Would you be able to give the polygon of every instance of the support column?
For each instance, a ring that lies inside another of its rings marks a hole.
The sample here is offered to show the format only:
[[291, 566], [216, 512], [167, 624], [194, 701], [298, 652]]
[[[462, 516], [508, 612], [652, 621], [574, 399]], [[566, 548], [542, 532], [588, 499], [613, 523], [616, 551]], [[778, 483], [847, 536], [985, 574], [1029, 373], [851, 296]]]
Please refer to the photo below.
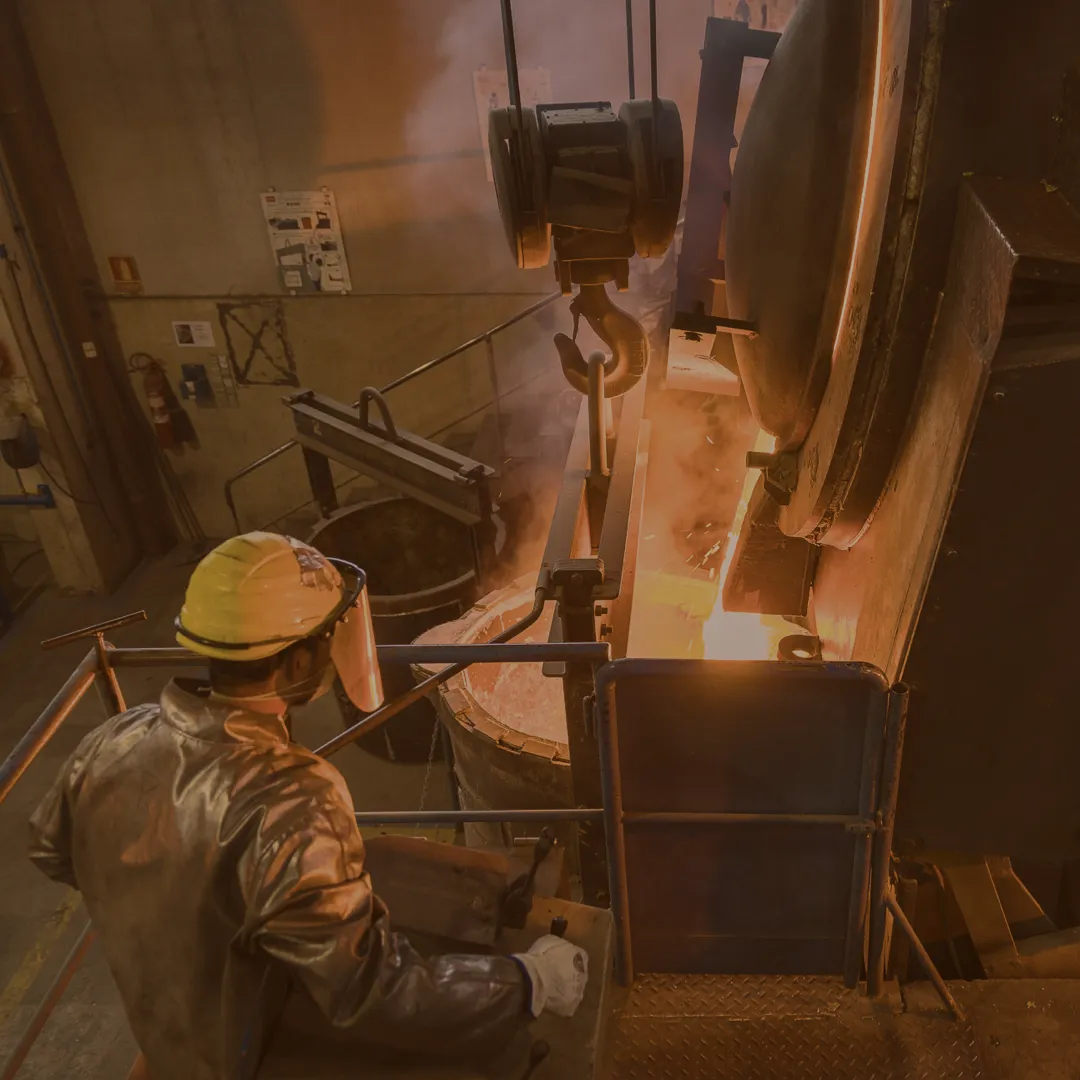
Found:
[[[55, 583], [63, 590], [78, 593], [102, 591], [107, 585], [85, 522], [96, 528], [100, 545], [108, 544], [108, 524], [102, 508], [72, 500], [76, 491], [94, 495], [86, 474], [78, 471], [77, 443], [64, 423], [58, 401], [47, 393], [39, 394], [32, 374], [33, 364], [28, 363], [7, 302], [9, 282], [0, 277], [0, 416], [26, 415], [37, 436], [48, 473], [38, 466], [21, 472], [24, 487], [32, 491], [40, 484], [48, 484], [56, 500], [56, 509], [10, 509], [0, 512], [0, 531], [34, 538], [41, 544]], [[0, 490], [11, 493], [19, 491], [14, 471], [0, 461]], [[0, 273], [8, 273], [0, 261]]]
[[165, 552], [175, 540], [174, 524], [157, 470], [157, 450], [126, 373], [123, 355], [103, 294], [96, 262], [14, 0], [0, 0], [0, 237], [7, 257], [0, 262], [3, 294], [16, 329], [34, 389], [43, 406], [55, 458], [66, 475], [105, 588], [115, 587], [143, 555]]

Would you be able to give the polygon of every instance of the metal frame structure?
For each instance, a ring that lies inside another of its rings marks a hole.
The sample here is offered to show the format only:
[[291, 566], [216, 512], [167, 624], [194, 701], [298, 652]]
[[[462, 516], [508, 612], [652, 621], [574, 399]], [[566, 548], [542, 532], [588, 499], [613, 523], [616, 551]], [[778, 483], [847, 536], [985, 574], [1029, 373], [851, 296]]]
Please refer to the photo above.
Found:
[[[812, 674], [825, 683], [860, 685], [871, 698], [861, 737], [862, 748], [857, 813], [767, 812], [624, 811], [616, 688], [618, 677], [663, 677], [676, 669], [679, 661], [631, 660], [607, 664], [597, 678], [598, 712], [606, 833], [612, 888], [612, 908], [617, 934], [616, 975], [625, 986], [632, 982], [634, 971], [630, 922], [625, 833], [648, 825], [764, 826], [775, 825], [846, 830], [855, 837], [843, 963], [844, 984], [850, 988], [858, 984], [869, 917], [868, 993], [880, 993], [885, 951], [885, 896], [888, 890], [892, 823], [895, 815], [896, 787], [908, 696], [904, 686], [889, 688], [881, 674], [868, 666], [855, 664], [814, 664]], [[769, 665], [780, 678], [809, 675], [807, 664]], [[711, 662], [718, 673], [729, 666], [723, 662]]]
[[[606, 638], [616, 658], [625, 655], [633, 600], [638, 538], [643, 507], [649, 428], [644, 416], [646, 380], [618, 399], [618, 412], [609, 428], [601, 380], [591, 380], [590, 395], [582, 401], [542, 561], [542, 574], [547, 575], [557, 604], [549, 635], [549, 643], [587, 643]], [[544, 675], [563, 677], [569, 755], [577, 764], [572, 775], [574, 800], [579, 806], [598, 806], [601, 802], [600, 752], [594, 720], [595, 688], [593, 673], [580, 663], [546, 663]], [[598, 823], [586, 822], [579, 827], [579, 850], [585, 902], [606, 907], [610, 899], [606, 845]]]
[[[393, 390], [481, 344], [485, 347], [488, 372], [493, 394], [493, 401], [499, 420], [497, 428], [500, 433], [499, 461], [503, 458], [501, 442], [501, 406], [502, 394], [498, 379], [494, 337], [563, 297], [559, 291], [544, 297], [515, 315], [452, 349], [422, 364], [379, 388], [379, 393], [384, 395]], [[227, 478], [223, 487], [223, 496], [231, 514], [237, 534], [242, 531], [233, 493], [236, 483], [299, 445], [298, 439], [290, 439]], [[361, 403], [358, 399], [351, 407], [359, 408]]]
[[[604, 862], [615, 920], [616, 972], [620, 982], [629, 983], [633, 975], [626, 907], [626, 864], [623, 837], [627, 826], [688, 821], [721, 825], [777, 821], [778, 815], [631, 813], [623, 812], [618, 756], [618, 733], [613, 708], [596, 706], [598, 695], [608, 694], [612, 681], [611, 646], [605, 642], [553, 642], [526, 644], [499, 642], [469, 645], [378, 646], [382, 662], [443, 663], [448, 666], [316, 750], [323, 755], [332, 754], [473, 663], [563, 663], [567, 682], [586, 671], [592, 694], [584, 696], [582, 719], [596, 747], [597, 766], [602, 766], [603, 791], [596, 801], [565, 809], [394, 811], [356, 812], [357, 825], [396, 824], [437, 825], [471, 822], [576, 822], [580, 833], [592, 832], [611, 855]], [[879, 799], [873, 816], [842, 817], [779, 815], [806, 825], [856, 827], [866, 832], [870, 887], [860, 897], [858, 935], [868, 921], [867, 994], [880, 994], [885, 960], [887, 913], [892, 912], [896, 926], [910, 939], [914, 952], [954, 1017], [961, 1012], [897, 903], [890, 882], [891, 846], [907, 696], [903, 687], [892, 688]], [[127, 708], [115, 670], [124, 667], [204, 667], [204, 659], [181, 648], [117, 648], [103, 636], [110, 630], [146, 619], [141, 611], [42, 642], [48, 649], [91, 637], [95, 643], [0, 767], [0, 804], [93, 685], [97, 687], [107, 716]], [[96, 937], [91, 922], [87, 922], [0, 1073], [0, 1080], [13, 1080]], [[537, 619], [546, 599], [541, 587], [532, 612], [500, 636], [513, 637]], [[849, 968], [845, 973], [850, 987], [857, 981]]]
[[[116, 673], [118, 667], [205, 667], [205, 659], [182, 648], [117, 648], [105, 641], [105, 632], [146, 619], [146, 611], [140, 611], [47, 640], [42, 646], [49, 649], [91, 637], [95, 646], [83, 657], [53, 699], [0, 766], [0, 805], [7, 797], [23, 774], [60, 728], [93, 685], [97, 687], [107, 717], [127, 709]], [[416, 691], [389, 703], [315, 751], [326, 756], [366, 733], [472, 663], [544, 662], [555, 661], [584, 666], [593, 673], [610, 659], [610, 648], [605, 643], [561, 643], [404, 646], [378, 646], [381, 662], [444, 663], [448, 666], [419, 685]], [[357, 813], [357, 824], [397, 823], [440, 824], [479, 820], [543, 822], [560, 821], [600, 822], [604, 811], [597, 807], [566, 810], [438, 811], [402, 814], [397, 812]], [[88, 921], [0, 1072], [0, 1080], [13, 1080], [94, 941], [95, 931]], [[530, 623], [529, 615], [502, 636], [514, 636]], [[544, 606], [539, 593], [533, 622]]]
[[[382, 393], [370, 387], [362, 390], [359, 407], [346, 405], [306, 388], [284, 399], [292, 413], [314, 497], [324, 517], [330, 517], [340, 507], [329, 463], [331, 458], [471, 526], [488, 523], [493, 508], [488, 484], [496, 472], [489, 466], [397, 428]], [[373, 425], [368, 420], [368, 405], [374, 401], [381, 414], [381, 423]]]

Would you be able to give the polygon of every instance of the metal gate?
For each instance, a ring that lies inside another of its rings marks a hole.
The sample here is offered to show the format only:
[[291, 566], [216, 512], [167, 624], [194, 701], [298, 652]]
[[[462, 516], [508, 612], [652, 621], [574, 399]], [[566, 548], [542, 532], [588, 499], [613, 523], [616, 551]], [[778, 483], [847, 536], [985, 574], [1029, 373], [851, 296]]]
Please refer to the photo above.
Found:
[[895, 772], [901, 730], [905, 692], [891, 690], [879, 671], [863, 664], [627, 660], [606, 665], [597, 676], [598, 712], [614, 910], [618, 931], [621, 981], [630, 982], [635, 972], [842, 975], [848, 987], [857, 984], [864, 962], [874, 836], [886, 839], [895, 784], [887, 781]]

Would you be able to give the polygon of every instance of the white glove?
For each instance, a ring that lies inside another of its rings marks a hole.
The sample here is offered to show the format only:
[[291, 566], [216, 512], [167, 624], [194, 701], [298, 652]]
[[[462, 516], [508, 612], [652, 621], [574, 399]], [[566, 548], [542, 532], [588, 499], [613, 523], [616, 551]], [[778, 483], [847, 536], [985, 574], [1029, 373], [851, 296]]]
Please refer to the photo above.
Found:
[[537, 1018], [545, 1008], [559, 1016], [572, 1017], [583, 998], [588, 978], [588, 957], [586, 951], [562, 938], [549, 934], [538, 939], [526, 953], [513, 956], [525, 970], [531, 983], [531, 1012]]

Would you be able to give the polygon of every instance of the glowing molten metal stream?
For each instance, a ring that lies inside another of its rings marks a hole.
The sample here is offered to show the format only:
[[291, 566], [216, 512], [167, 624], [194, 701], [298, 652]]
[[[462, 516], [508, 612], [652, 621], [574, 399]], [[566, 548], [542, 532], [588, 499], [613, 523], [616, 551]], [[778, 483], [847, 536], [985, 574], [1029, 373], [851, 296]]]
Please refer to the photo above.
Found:
[[[759, 475], [757, 471], [748, 470], [727, 540], [727, 545], [718, 577], [719, 587], [714, 607], [704, 624], [702, 632], [704, 657], [710, 659], [747, 660], [775, 658], [778, 641], [795, 630], [792, 626], [779, 617], [749, 613], [724, 611], [722, 601], [723, 589], [732, 564], [739, 534], [743, 526], [751, 497]], [[775, 438], [760, 430], [752, 450], [759, 452], [772, 452], [775, 447]]]

